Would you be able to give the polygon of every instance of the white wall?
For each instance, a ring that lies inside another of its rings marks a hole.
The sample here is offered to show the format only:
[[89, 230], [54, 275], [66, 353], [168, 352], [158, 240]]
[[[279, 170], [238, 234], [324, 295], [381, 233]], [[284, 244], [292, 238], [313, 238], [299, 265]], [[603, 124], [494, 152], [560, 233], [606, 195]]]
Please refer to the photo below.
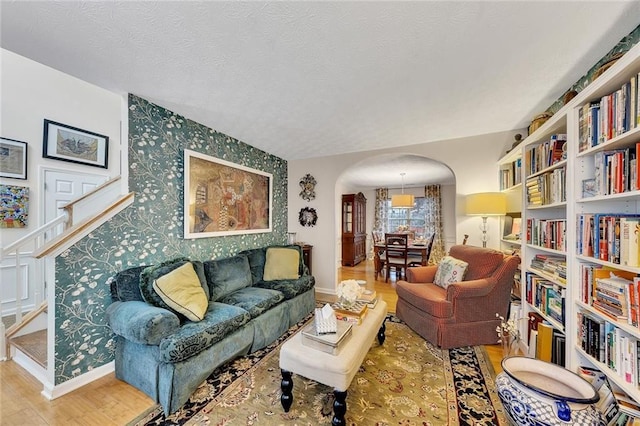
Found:
[[[0, 178], [0, 184], [29, 187], [28, 221], [26, 228], [0, 228], [0, 247], [5, 247], [42, 225], [44, 216], [42, 204], [44, 198], [42, 177], [44, 167], [48, 168], [98, 174], [111, 177], [118, 175], [120, 170], [120, 125], [122, 113], [122, 97], [110, 92], [1, 48], [0, 53], [0, 89], [0, 137], [26, 142], [28, 158], [27, 180]], [[104, 169], [55, 160], [42, 158], [44, 119], [47, 119], [108, 136], [109, 140], [108, 169]], [[26, 256], [34, 249], [28, 246], [21, 249], [23, 270], [23, 276], [27, 278], [22, 294], [22, 310], [29, 310], [39, 303], [44, 295], [40, 293], [42, 278], [38, 276], [34, 260]], [[0, 300], [3, 314], [14, 313], [16, 292], [14, 284], [16, 273], [16, 261], [14, 256], [9, 256], [0, 261], [0, 284], [6, 284], [0, 291]]]
[[[28, 228], [0, 229], [0, 246], [5, 246], [41, 225], [42, 184], [41, 180], [42, 168], [46, 167], [112, 176], [117, 176], [120, 171], [120, 125], [122, 114], [122, 97], [118, 95], [23, 57], [2, 48], [0, 54], [1, 71], [0, 76], [1, 97], [0, 102], [0, 136], [28, 143], [28, 180], [0, 178], [0, 184], [30, 187]], [[108, 169], [104, 169], [55, 160], [42, 158], [42, 146], [44, 118], [82, 129], [109, 136]]]
[[[337, 277], [337, 269], [340, 258], [340, 224], [339, 215], [340, 197], [344, 190], [350, 191], [338, 184], [340, 175], [354, 164], [365, 159], [385, 154], [409, 154], [420, 155], [446, 164], [455, 174], [456, 185], [443, 187], [443, 192], [449, 194], [444, 199], [455, 200], [443, 204], [443, 215], [456, 218], [452, 221], [446, 220], [447, 228], [444, 232], [447, 245], [462, 243], [463, 234], [469, 234], [468, 244], [481, 246], [480, 218], [464, 216], [464, 197], [471, 193], [499, 190], [497, 160], [511, 147], [516, 133], [522, 133], [522, 129], [491, 134], [415, 145], [406, 147], [363, 152], [317, 158], [288, 161], [289, 230], [297, 233], [298, 239], [313, 245], [313, 271], [318, 292], [334, 293]], [[306, 202], [299, 197], [297, 183], [307, 172], [316, 178], [316, 199]], [[297, 220], [299, 210], [306, 206], [315, 208], [318, 214], [318, 221], [316, 227], [302, 227]], [[498, 219], [489, 218], [489, 247], [499, 248], [500, 225]]]

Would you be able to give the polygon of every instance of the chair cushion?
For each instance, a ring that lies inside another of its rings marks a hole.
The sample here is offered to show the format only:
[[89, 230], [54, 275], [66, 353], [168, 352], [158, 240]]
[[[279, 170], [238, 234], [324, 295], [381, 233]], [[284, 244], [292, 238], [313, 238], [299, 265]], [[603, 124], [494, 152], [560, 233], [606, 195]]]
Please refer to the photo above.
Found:
[[300, 276], [298, 271], [299, 269], [300, 255], [299, 251], [290, 248], [276, 247], [269, 247], [266, 252], [266, 259], [263, 278], [263, 281], [286, 280], [296, 279]]
[[451, 283], [463, 281], [468, 265], [468, 263], [450, 256], [443, 257], [438, 266], [434, 279], [434, 284], [446, 289]]
[[488, 277], [502, 264], [504, 257], [503, 253], [499, 251], [491, 249], [467, 245], [456, 245], [451, 247], [449, 255], [457, 259], [463, 260], [469, 264], [464, 280], [474, 280]]
[[196, 322], [187, 322], [183, 324], [179, 331], [163, 339], [160, 343], [160, 361], [170, 363], [179, 362], [189, 358], [218, 342], [231, 333], [235, 331], [250, 320], [249, 312], [239, 307], [215, 302], [210, 302], [206, 313], [202, 321]]
[[451, 318], [453, 315], [453, 303], [447, 300], [447, 293], [445, 289], [437, 285], [430, 283], [409, 283], [405, 281], [398, 281], [396, 287], [398, 298], [403, 300], [414, 306], [421, 311], [438, 318]]
[[288, 300], [313, 288], [315, 284], [315, 278], [310, 275], [304, 275], [295, 280], [262, 281], [256, 284], [255, 287], [277, 290], [283, 294], [286, 300]]
[[239, 307], [249, 312], [251, 318], [255, 318], [279, 303], [284, 299], [284, 295], [280, 292], [275, 290], [253, 287], [248, 287], [236, 291], [224, 297], [219, 302]]
[[200, 281], [191, 263], [186, 263], [164, 275], [157, 278], [153, 283], [153, 288], [163, 301], [174, 311], [183, 315], [191, 321], [198, 321], [202, 320], [207, 309], [208, 305], [208, 300]]

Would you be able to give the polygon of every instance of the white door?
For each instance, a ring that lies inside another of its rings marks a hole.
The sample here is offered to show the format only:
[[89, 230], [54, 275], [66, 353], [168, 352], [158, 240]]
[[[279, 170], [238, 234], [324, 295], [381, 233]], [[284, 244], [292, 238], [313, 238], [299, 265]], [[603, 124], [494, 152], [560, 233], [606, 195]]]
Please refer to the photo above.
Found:
[[57, 170], [44, 170], [44, 177], [45, 185], [43, 224], [47, 223], [62, 214], [62, 207], [69, 202], [92, 190], [107, 180], [109, 176], [75, 172], [68, 172]]

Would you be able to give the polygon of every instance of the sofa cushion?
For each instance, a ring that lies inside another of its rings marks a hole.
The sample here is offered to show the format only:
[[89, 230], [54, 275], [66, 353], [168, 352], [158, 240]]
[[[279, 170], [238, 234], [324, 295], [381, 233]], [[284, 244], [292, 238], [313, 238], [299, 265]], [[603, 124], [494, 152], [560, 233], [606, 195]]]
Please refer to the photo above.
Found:
[[450, 256], [444, 256], [438, 265], [434, 280], [434, 284], [446, 289], [451, 283], [463, 281], [468, 267], [468, 263]]
[[314, 287], [315, 283], [315, 278], [310, 275], [304, 275], [295, 280], [262, 281], [258, 282], [255, 287], [277, 290], [283, 294], [286, 300], [292, 299], [296, 296], [305, 292]]
[[218, 301], [225, 296], [235, 291], [245, 287], [251, 286], [252, 280], [248, 259], [245, 255], [237, 255], [230, 257], [221, 259], [205, 261], [204, 266], [206, 278], [209, 286], [210, 294], [210, 300], [214, 301]]
[[451, 318], [453, 315], [453, 303], [447, 300], [447, 292], [444, 288], [432, 283], [409, 283], [405, 281], [397, 281], [396, 290], [399, 298], [414, 306], [419, 310], [437, 318]]
[[192, 321], [198, 321], [202, 320], [207, 309], [208, 305], [208, 300], [200, 281], [191, 263], [186, 263], [181, 266], [157, 278], [153, 283], [153, 289], [168, 306], [174, 311], [183, 315]]
[[299, 251], [291, 248], [275, 247], [269, 247], [266, 251], [266, 259], [263, 277], [263, 281], [286, 280], [291, 280], [296, 279], [300, 276], [299, 271], [300, 254]]
[[216, 302], [210, 302], [206, 313], [202, 321], [196, 322], [187, 322], [175, 333], [164, 338], [159, 344], [161, 362], [173, 363], [182, 361], [195, 355], [219, 341], [239, 328], [250, 320], [249, 312], [241, 308]]
[[464, 279], [469, 281], [489, 277], [502, 263], [505, 255], [499, 251], [491, 249], [467, 245], [456, 245], [451, 247], [449, 255], [457, 259], [463, 260], [469, 264], [469, 265]]
[[238, 254], [241, 255], [245, 255], [249, 262], [252, 279], [252, 284], [255, 284], [263, 280], [264, 268], [266, 261], [266, 248], [257, 248], [243, 251]]
[[251, 318], [256, 318], [266, 311], [280, 303], [284, 299], [284, 295], [280, 292], [275, 290], [253, 287], [247, 287], [236, 291], [226, 296], [219, 301], [222, 303], [237, 306], [249, 312]]
[[140, 277], [145, 268], [150, 266], [139, 266], [126, 269], [117, 273], [112, 277], [109, 280], [112, 301], [144, 301], [140, 288]]

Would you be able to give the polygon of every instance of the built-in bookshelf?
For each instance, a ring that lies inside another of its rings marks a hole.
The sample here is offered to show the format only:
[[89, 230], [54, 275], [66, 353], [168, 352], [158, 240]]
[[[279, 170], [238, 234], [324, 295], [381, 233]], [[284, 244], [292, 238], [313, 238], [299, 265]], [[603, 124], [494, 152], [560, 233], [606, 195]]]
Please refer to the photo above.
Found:
[[640, 263], [638, 241], [640, 230], [640, 167], [637, 157], [640, 153], [640, 93], [638, 81], [640, 70], [640, 44], [637, 44], [522, 142], [520, 149], [522, 173], [522, 218], [523, 232], [521, 250], [523, 278], [522, 293], [521, 330], [525, 350], [531, 354], [532, 333], [538, 349], [542, 345], [553, 361], [575, 372], [586, 366], [601, 371], [612, 385], [640, 403]]

